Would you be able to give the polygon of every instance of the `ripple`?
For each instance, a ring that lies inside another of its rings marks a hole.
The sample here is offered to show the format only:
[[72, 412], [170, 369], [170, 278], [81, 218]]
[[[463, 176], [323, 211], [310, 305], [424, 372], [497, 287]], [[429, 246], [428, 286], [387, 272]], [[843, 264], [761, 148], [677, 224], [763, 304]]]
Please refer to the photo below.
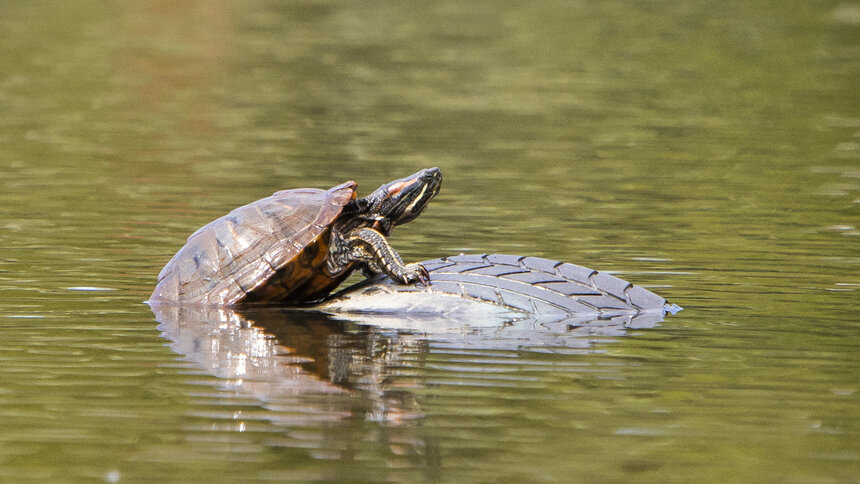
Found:
[[856, 3], [846, 3], [836, 7], [832, 12], [831, 15], [834, 22], [847, 25], [860, 25], [860, 6]]

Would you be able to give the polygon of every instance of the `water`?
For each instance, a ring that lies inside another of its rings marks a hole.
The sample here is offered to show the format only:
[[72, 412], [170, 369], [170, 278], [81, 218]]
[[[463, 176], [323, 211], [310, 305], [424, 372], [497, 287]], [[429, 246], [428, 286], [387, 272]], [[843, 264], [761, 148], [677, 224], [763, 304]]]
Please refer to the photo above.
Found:
[[[858, 226], [860, 135], [860, 6], [855, 2], [651, 2], [402, 2], [397, 4], [352, 2], [20, 2], [4, 5], [0, 23], [0, 372], [0, 481], [409, 481], [474, 482], [654, 481], [857, 482], [858, 466]], [[159, 328], [145, 301], [162, 266], [195, 228], [237, 206], [284, 188], [358, 181], [361, 193], [427, 166], [440, 166], [446, 175], [442, 191], [423, 217], [395, 232], [393, 242], [407, 260], [486, 252], [536, 255], [611, 271], [686, 308], [656, 328], [588, 337], [579, 345], [489, 348], [481, 338], [419, 335], [330, 320], [230, 320], [196, 338], [224, 346], [188, 348]], [[240, 365], [258, 372], [257, 381], [228, 378]]]

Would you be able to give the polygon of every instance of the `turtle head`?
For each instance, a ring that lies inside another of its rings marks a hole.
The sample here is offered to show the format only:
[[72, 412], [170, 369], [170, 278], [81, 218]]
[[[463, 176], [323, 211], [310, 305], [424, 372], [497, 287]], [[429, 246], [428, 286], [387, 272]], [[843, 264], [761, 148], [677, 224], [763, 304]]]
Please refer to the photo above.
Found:
[[422, 170], [407, 177], [386, 183], [365, 198], [353, 200], [344, 208], [344, 212], [368, 221], [384, 234], [388, 235], [394, 226], [403, 224], [413, 220], [421, 213], [438, 192], [441, 186], [442, 174], [440, 169], [435, 167]]

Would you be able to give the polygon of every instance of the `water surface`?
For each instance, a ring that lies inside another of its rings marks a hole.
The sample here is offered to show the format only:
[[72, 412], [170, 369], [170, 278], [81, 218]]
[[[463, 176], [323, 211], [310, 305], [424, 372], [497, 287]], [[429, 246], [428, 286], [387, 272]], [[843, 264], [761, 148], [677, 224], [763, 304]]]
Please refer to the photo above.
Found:
[[[860, 161], [860, 6], [855, 2], [646, 2], [622, 0], [606, 2], [401, 2], [397, 4], [353, 2], [21, 2], [4, 6], [0, 27], [0, 301], [0, 481], [400, 481], [483, 482], [647, 481], [852, 482], [860, 472], [858, 445], [858, 258]], [[425, 335], [321, 318], [223, 315], [223, 325], [170, 333], [144, 304], [159, 270], [193, 230], [233, 208], [287, 187], [327, 187], [354, 178], [363, 192], [427, 166], [440, 166], [446, 175], [442, 191], [423, 217], [395, 232], [393, 242], [408, 261], [466, 252], [525, 254], [562, 260], [615, 273], [686, 308], [657, 326], [529, 346], [468, 332]]]

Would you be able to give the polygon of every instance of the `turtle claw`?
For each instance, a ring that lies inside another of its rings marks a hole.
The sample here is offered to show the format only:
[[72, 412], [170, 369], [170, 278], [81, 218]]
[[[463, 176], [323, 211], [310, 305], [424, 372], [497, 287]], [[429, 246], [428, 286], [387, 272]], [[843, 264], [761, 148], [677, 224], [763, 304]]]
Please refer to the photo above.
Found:
[[428, 270], [422, 265], [418, 264], [420, 274], [418, 276], [419, 282], [423, 285], [429, 285], [430, 281], [430, 276]]
[[407, 265], [407, 272], [403, 274], [402, 280], [404, 284], [417, 283], [424, 285], [428, 285], [430, 281], [430, 276], [428, 270], [422, 265], [418, 263], [414, 264]]

